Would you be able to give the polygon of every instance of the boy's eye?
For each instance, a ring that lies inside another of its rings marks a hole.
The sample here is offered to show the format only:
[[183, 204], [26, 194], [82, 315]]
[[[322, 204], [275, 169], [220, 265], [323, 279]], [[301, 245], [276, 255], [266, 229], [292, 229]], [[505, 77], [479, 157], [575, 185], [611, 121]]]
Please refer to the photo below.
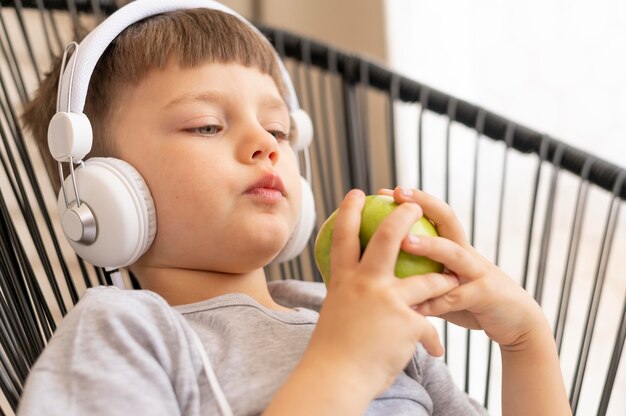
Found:
[[216, 125], [206, 125], [204, 126], [197, 127], [193, 128], [189, 128], [185, 130], [188, 131], [188, 132], [206, 136], [211, 136], [215, 135], [221, 131], [222, 129], [220, 126]]
[[276, 139], [278, 141], [285, 141], [289, 140], [289, 135], [286, 133], [282, 131], [278, 130], [268, 130], [269, 133], [273, 135]]

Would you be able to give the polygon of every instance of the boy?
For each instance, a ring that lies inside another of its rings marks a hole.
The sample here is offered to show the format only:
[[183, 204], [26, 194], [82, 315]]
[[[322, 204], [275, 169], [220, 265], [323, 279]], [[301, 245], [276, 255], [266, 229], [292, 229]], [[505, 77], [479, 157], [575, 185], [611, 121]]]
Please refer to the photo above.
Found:
[[[351, 190], [340, 206], [333, 238], [330, 286], [296, 281], [266, 283], [263, 267], [275, 258], [291, 237], [301, 210], [299, 175], [295, 155], [289, 143], [290, 121], [281, 77], [271, 48], [237, 18], [208, 8], [174, 11], [146, 19], [125, 29], [101, 58], [92, 76], [85, 111], [94, 127], [94, 155], [113, 156], [132, 164], [145, 181], [155, 203], [158, 231], [148, 251], [130, 266], [145, 291], [123, 291], [112, 288], [90, 288], [64, 321], [29, 375], [18, 414], [194, 415], [219, 413], [282, 415], [422, 414], [455, 415], [485, 414], [483, 410], [455, 387], [440, 360], [428, 356], [443, 354], [436, 331], [424, 316], [441, 316], [464, 327], [481, 328], [500, 345], [503, 358], [503, 413], [565, 415], [569, 411], [552, 336], [539, 306], [501, 271], [479, 255], [467, 242], [456, 217], [444, 203], [418, 190], [380, 190], [402, 205], [382, 223], [362, 257], [357, 243], [363, 192]], [[56, 97], [58, 70], [47, 78], [25, 113], [25, 120], [45, 154], [45, 134]], [[408, 252], [425, 255], [443, 263], [451, 273], [396, 279], [392, 271], [399, 248]], [[408, 239], [405, 234], [423, 210], [437, 225], [441, 238]], [[207, 353], [215, 371], [202, 362]], [[52, 160], [50, 175], [56, 179], [56, 166]], [[193, 347], [198, 339], [202, 353]]]

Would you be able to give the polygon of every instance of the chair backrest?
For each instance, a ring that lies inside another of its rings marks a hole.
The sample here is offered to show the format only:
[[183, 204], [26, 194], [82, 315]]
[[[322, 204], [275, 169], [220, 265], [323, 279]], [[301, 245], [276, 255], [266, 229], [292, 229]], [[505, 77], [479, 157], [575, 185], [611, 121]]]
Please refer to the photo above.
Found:
[[[349, 189], [355, 187], [371, 192], [398, 184], [419, 187], [444, 199], [457, 211], [474, 246], [533, 294], [541, 304], [553, 326], [572, 407], [577, 414], [624, 414], [626, 385], [626, 373], [622, 354], [626, 332], [626, 282], [622, 271], [626, 266], [626, 221], [618, 215], [626, 199], [626, 170], [477, 106], [404, 77], [365, 59], [287, 32], [260, 27], [284, 58], [295, 82], [303, 107], [311, 114], [317, 133], [311, 151], [319, 227]], [[19, 112], [66, 41], [73, 38], [72, 21], [99, 21], [116, 8], [113, 0], [51, 1], [15, 1], [3, 1], [0, 16], [0, 85], [3, 91], [0, 101], [0, 161], [0, 331], [0, 410], [9, 415], [17, 406], [27, 374], [61, 320], [87, 287], [108, 283], [104, 272], [85, 264], [73, 254], [61, 236], [55, 213], [55, 194], [44, 172], [40, 154], [22, 132]], [[463, 330], [436, 319], [446, 346], [446, 360], [458, 384], [498, 415], [500, 362], [483, 333]], [[298, 260], [267, 268], [269, 279], [292, 278], [321, 281], [312, 259], [312, 242]]]

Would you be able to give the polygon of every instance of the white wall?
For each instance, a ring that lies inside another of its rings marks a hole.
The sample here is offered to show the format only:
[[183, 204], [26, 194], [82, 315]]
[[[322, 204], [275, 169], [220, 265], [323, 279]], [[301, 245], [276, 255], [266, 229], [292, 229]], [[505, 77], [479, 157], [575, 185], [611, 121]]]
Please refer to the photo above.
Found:
[[445, 0], [435, 1], [413, 0], [387, 0], [387, 20], [390, 63], [397, 70], [434, 87], [475, 103], [623, 166], [626, 166], [626, 3], [622, 0], [583, 1], [579, 0], [528, 0], [523, 2], [510, 0]]

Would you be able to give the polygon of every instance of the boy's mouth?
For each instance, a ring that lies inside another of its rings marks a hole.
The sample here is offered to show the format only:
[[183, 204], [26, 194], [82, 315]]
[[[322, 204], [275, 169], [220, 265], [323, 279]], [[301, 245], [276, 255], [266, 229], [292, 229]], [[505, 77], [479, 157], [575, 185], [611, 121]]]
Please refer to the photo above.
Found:
[[286, 193], [284, 185], [281, 179], [278, 175], [271, 173], [266, 173], [260, 177], [257, 181], [246, 190], [245, 194], [257, 195], [263, 199], [274, 200], [282, 199]]

